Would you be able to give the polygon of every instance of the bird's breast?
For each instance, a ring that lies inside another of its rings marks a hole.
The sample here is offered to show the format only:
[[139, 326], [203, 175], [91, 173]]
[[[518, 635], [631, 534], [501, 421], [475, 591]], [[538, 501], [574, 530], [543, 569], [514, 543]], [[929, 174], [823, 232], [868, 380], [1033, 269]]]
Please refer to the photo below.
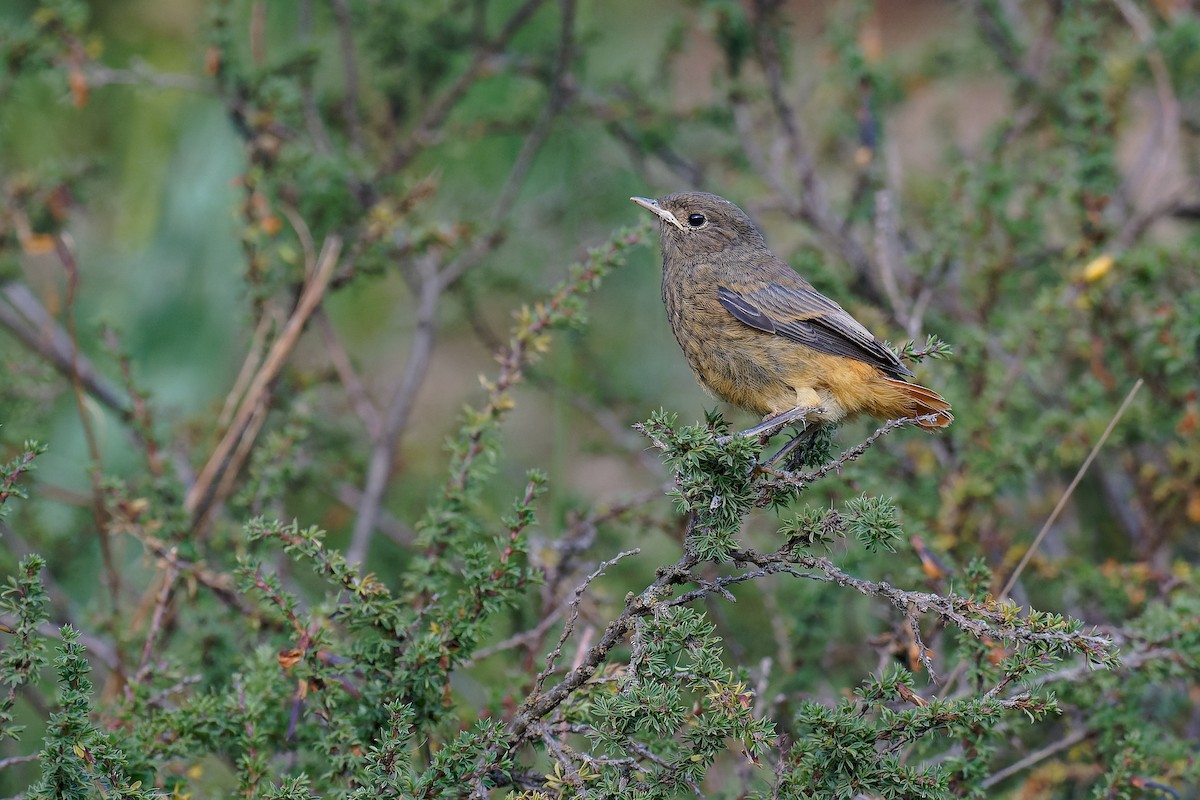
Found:
[[717, 290], [722, 281], [710, 264], [697, 264], [685, 269], [664, 270], [663, 297], [669, 323], [677, 341], [701, 385], [720, 398], [739, 406], [766, 413], [765, 406], [757, 401], [765, 395], [779, 391], [784, 384], [776, 351], [780, 343], [776, 337], [746, 326], [733, 317], [719, 302]]

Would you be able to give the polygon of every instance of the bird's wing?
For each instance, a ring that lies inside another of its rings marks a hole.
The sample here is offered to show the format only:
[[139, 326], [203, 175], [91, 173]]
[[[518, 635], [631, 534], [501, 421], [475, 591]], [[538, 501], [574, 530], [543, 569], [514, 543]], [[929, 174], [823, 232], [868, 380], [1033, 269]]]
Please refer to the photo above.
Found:
[[794, 286], [770, 281], [751, 290], [737, 290], [724, 286], [718, 286], [718, 298], [723, 307], [741, 322], [762, 331], [779, 335], [825, 353], [848, 357], [874, 365], [892, 377], [902, 378], [914, 375], [890, 349], [885, 346], [841, 307], [821, 294], [797, 276]]

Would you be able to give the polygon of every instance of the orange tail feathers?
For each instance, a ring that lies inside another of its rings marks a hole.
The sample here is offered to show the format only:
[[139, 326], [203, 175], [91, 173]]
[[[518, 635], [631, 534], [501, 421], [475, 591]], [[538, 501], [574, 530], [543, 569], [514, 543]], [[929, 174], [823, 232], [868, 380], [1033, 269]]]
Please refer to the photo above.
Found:
[[949, 426], [954, 419], [950, 411], [951, 405], [934, 391], [917, 384], [885, 377], [885, 382], [891, 390], [889, 400], [892, 400], [879, 416], [884, 418], [927, 417], [914, 423], [925, 430], [932, 431]]

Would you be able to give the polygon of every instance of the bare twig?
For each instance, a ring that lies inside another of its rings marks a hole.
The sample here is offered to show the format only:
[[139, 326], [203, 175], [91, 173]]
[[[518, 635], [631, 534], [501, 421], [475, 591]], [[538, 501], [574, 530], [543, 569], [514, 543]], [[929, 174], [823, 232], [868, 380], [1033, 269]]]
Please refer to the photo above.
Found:
[[[567, 673], [561, 681], [547, 692], [536, 690], [529, 695], [509, 725], [506, 748], [511, 753], [526, 739], [532, 725], [556, 708], [593, 675], [612, 649], [619, 643], [632, 628], [637, 617], [650, 613], [658, 602], [669, 593], [671, 586], [687, 581], [689, 570], [699, 562], [698, 556], [691, 552], [686, 552], [675, 564], [660, 570], [657, 579], [638, 595], [629, 598], [624, 609], [606, 628], [599, 641], [584, 654], [579, 666]], [[549, 674], [550, 657], [544, 674]], [[540, 677], [539, 683], [545, 680]]]
[[933, 665], [932, 659], [922, 637], [919, 617], [911, 610], [904, 614], [911, 630], [917, 652], [918, 661], [926, 670], [930, 683], [937, 684], [938, 677]]
[[20, 764], [33, 762], [41, 759], [41, 752], [31, 754], [12, 756], [0, 759], [0, 771], [7, 769], [12, 766]]
[[536, 121], [526, 136], [493, 206], [491, 228], [487, 233], [476, 238], [470, 247], [440, 270], [439, 281], [443, 290], [455, 283], [485, 255], [499, 245], [504, 240], [504, 227], [513, 208], [519, 191], [550, 133], [554, 121], [566, 106], [569, 98], [569, 71], [574, 56], [575, 0], [560, 0], [561, 10], [560, 34], [557, 55], [550, 82], [548, 97]]
[[174, 585], [180, 571], [176, 563], [177, 555], [176, 548], [172, 547], [163, 558], [164, 569], [160, 579], [161, 583], [155, 604], [150, 626], [145, 639], [138, 667], [132, 680], [133, 684], [142, 682], [148, 674], [150, 661], [154, 646], [161, 632]]
[[231, 425], [212, 453], [185, 498], [185, 508], [193, 517], [193, 525], [202, 530], [206, 519], [222, 498], [219, 491], [230, 483], [223, 481], [226, 475], [237, 475], [262, 424], [270, 399], [270, 389], [296, 345], [307, 322], [323, 298], [338, 263], [342, 244], [341, 238], [331, 234], [325, 242], [312, 277], [304, 286], [295, 309], [267, 354], [245, 394]]
[[569, 96], [568, 77], [575, 50], [574, 39], [576, 0], [559, 0], [561, 12], [560, 31], [557, 54], [549, 87], [549, 95], [537, 119], [529, 132], [497, 198], [495, 216], [499, 219], [506, 217], [527, 174], [550, 132], [553, 122], [566, 105]]
[[158, 72], [141, 59], [137, 57], [130, 59], [128, 69], [116, 69], [98, 62], [91, 62], [83, 69], [89, 88], [98, 88], [110, 85], [123, 85], [142, 86], [158, 89], [174, 89], [209, 94], [214, 92], [215, 88], [211, 80], [184, 74]]
[[117, 359], [125, 392], [130, 397], [132, 406], [128, 419], [132, 436], [139, 443], [146, 458], [147, 467], [155, 477], [162, 477], [164, 473], [163, 456], [154, 432], [153, 416], [144, 394], [138, 391], [134, 381], [133, 370], [128, 355], [120, 351], [119, 343], [116, 333], [110, 329], [104, 332], [104, 340]]
[[416, 261], [420, 277], [416, 329], [405, 368], [392, 392], [377, 436], [373, 445], [350, 544], [345, 552], [349, 563], [362, 563], [374, 534], [381, 504], [400, 435], [404, 431], [431, 360], [436, 333], [436, 316], [442, 292], [434, 256], [428, 255]]
[[571, 610], [555, 648], [547, 655], [545, 668], [539, 673], [535, 680], [533, 694], [540, 694], [544, 686], [545, 681], [553, 671], [555, 664], [562, 654], [562, 647], [572, 634], [579, 615], [579, 608], [583, 595], [591, 583], [613, 565], [623, 558], [640, 553], [640, 547], [620, 552], [611, 559], [603, 562], [576, 588], [572, 599], [568, 605]]
[[226, 429], [244, 398], [246, 392], [259, 368], [268, 337], [276, 322], [275, 318], [270, 314], [264, 314], [255, 327], [241, 367], [230, 389], [227, 393], [221, 410], [217, 417], [216, 430]]
[[[1120, 664], [1117, 668], [1118, 673], [1125, 674], [1147, 663], [1160, 660], [1177, 661], [1182, 658], [1180, 649], [1154, 644], [1147, 647], [1126, 652], [1122, 652]], [[1083, 663], [1037, 676], [1037, 683], [1044, 685], [1059, 683], [1073, 683], [1084, 679], [1095, 671], [1090, 664]]]
[[[418, 536], [411, 526], [393, 516], [381, 507], [376, 522], [377, 527], [395, 543], [405, 548], [413, 546]], [[348, 509], [353, 510], [357, 508], [361, 502], [362, 492], [356, 487], [344, 483], [336, 486], [333, 491], [334, 497]]]
[[469, 661], [464, 662], [463, 667], [465, 669], [498, 653], [513, 649], [517, 647], [522, 647], [541, 640], [550, 629], [561, 617], [563, 610], [561, 606], [554, 609], [540, 620], [534, 628], [527, 630], [475, 651]]
[[348, 354], [324, 308], [318, 308], [313, 319], [316, 328], [323, 340], [330, 360], [346, 392], [347, 399], [372, 440], [379, 436], [381, 424], [378, 411], [372, 403], [364, 385], [355, 371]]
[[76, 379], [88, 394], [126, 419], [132, 412], [131, 400], [99, 374], [87, 357], [73, 348], [70, 338], [25, 285], [14, 281], [6, 284], [0, 290], [0, 325], [7, 329], [29, 349], [46, 361], [65, 377]]
[[1092, 733], [1087, 728], [1081, 728], [1076, 730], [1004, 768], [994, 773], [981, 781], [979, 785], [979, 789], [987, 789], [1064, 750], [1070, 748], [1089, 737]]
[[[560, 0], [562, 13], [559, 47], [547, 101], [525, 141], [493, 206], [493, 221], [489, 231], [481, 235], [446, 265], [439, 268], [432, 258], [418, 260], [418, 290], [417, 328], [405, 370], [393, 392], [374, 443], [351, 540], [345, 556], [352, 563], [360, 563], [365, 558], [375, 531], [380, 508], [396, 451], [430, 363], [436, 332], [436, 315], [441, 295], [504, 240], [503, 226], [515, 203], [518, 192], [550, 132], [553, 121], [566, 104], [567, 80], [574, 50], [575, 0]], [[528, 0], [507, 22], [496, 38], [477, 53], [477, 60], [441, 100], [445, 105], [431, 108], [410, 141], [410, 146], [420, 146], [423, 126], [433, 131], [477, 76], [475, 72], [484, 53], [500, 51], [545, 0]], [[407, 162], [401, 151], [399, 165]]]
[[920, 333], [912, 328], [913, 314], [900, 289], [898, 275], [902, 268], [899, 223], [893, 201], [892, 191], [881, 189], [875, 192], [875, 249], [880, 284], [896, 319], [910, 338], [917, 338]]
[[[257, 611], [236, 588], [234, 581], [229, 574], [214, 570], [202, 561], [189, 561], [173, 555], [172, 562], [176, 570], [210, 591], [232, 611], [246, 618], [255, 618], [259, 616]], [[132, 529], [130, 534], [140, 542], [149, 553], [159, 559], [166, 559], [174, 548], [161, 540], [138, 529]]]
[[265, 0], [253, 0], [250, 7], [249, 32], [249, 39], [251, 60], [256, 67], [261, 69], [264, 65], [266, 60], [266, 22], [267, 10]]
[[785, 484], [800, 489], [804, 489], [832, 473], [839, 472], [847, 464], [858, 459], [881, 438], [900, 428], [913, 423], [914, 419], [904, 418], [888, 421], [865, 440], [857, 445], [846, 450], [835, 459], [819, 468], [805, 473], [785, 472], [760, 468], [764, 472], [773, 476], [775, 481], [764, 483], [759, 491], [759, 504], [765, 503], [780, 488], [779, 484]]
[[1143, 379], [1139, 378], [1130, 390], [1090, 452], [1029, 547], [997, 596], [1002, 600], [1007, 597], [1049, 530], [1058, 517], [1100, 450], [1111, 434], [1144, 383]]
[[[827, 558], [793, 553], [789, 543], [775, 552], [764, 554], [751, 550], [735, 551], [729, 555], [734, 562], [754, 564], [759, 569], [718, 579], [711, 585], [663, 602], [675, 606], [684, 595], [693, 600], [729, 585], [769, 574], [786, 573], [796, 577], [829, 582], [886, 600], [906, 616], [917, 614], [931, 614], [977, 638], [989, 637], [1001, 641], [1030, 643], [1034, 642], [1053, 643], [1058, 647], [1082, 651], [1093, 657], [1113, 651], [1114, 641], [1109, 635], [1029, 630], [1020, 621], [1002, 612], [998, 601], [979, 602], [969, 597], [952, 594], [945, 596], [929, 593], [903, 590], [884, 582], [876, 582], [855, 577], [841, 570]], [[696, 582], [692, 575], [686, 575], [686, 580]]]

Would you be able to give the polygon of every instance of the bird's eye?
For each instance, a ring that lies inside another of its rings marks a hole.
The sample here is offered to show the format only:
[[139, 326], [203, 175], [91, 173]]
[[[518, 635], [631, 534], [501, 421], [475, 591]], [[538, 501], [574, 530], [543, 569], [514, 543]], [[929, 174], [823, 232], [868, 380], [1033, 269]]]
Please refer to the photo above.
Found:
[[694, 213], [689, 215], [687, 220], [690, 227], [695, 228], [703, 226], [706, 222], [706, 217], [702, 214]]

